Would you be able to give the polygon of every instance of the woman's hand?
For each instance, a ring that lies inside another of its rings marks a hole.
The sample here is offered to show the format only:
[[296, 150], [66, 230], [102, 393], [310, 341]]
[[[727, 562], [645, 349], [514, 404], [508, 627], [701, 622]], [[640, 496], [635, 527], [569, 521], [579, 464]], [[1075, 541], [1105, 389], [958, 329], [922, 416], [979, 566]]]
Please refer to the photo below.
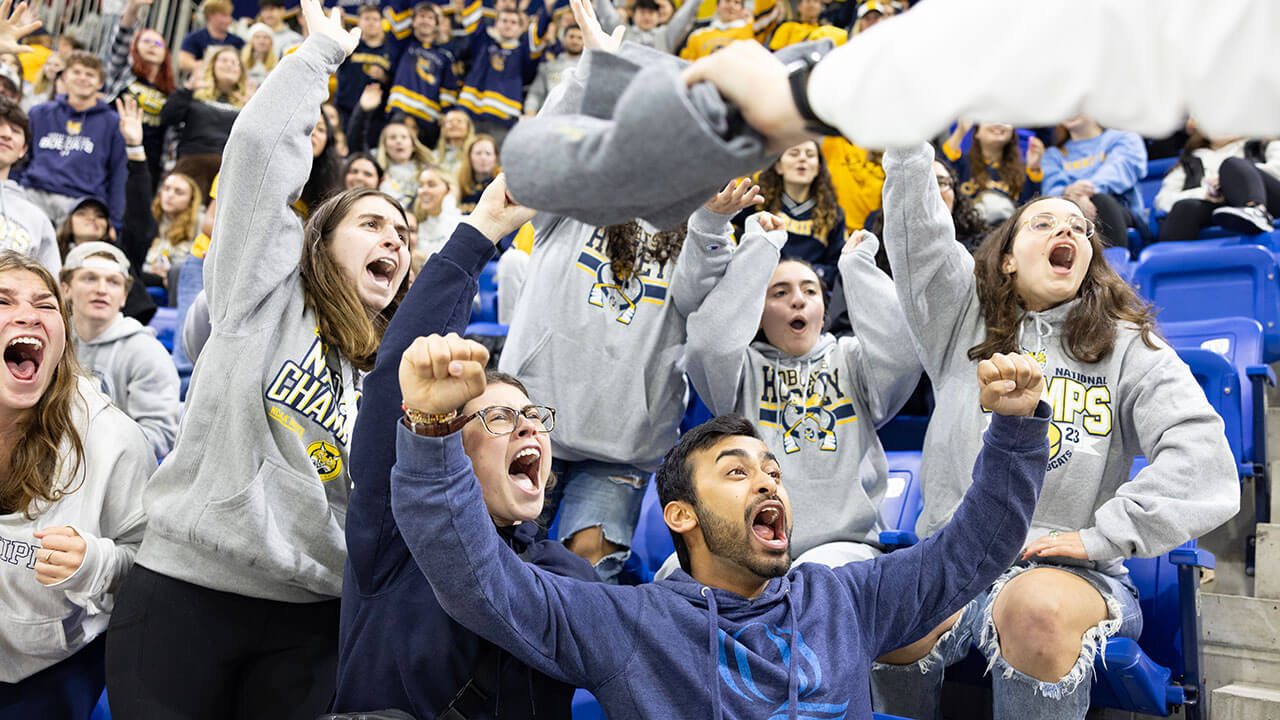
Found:
[[712, 212], [723, 215], [735, 215], [741, 210], [763, 202], [763, 198], [758, 185], [753, 184], [751, 178], [744, 178], [736, 182], [730, 181], [723, 189], [704, 204], [704, 208]]
[[570, 0], [570, 6], [574, 17], [583, 33], [585, 49], [616, 53], [621, 44], [625, 28], [621, 25], [614, 29], [612, 35], [607, 34], [603, 31], [594, 9], [593, 0]]
[[324, 35], [336, 41], [348, 57], [359, 44], [361, 32], [358, 26], [349, 30], [343, 26], [341, 8], [334, 7], [326, 17], [320, 0], [300, 0], [300, 8], [311, 35]]
[[359, 106], [367, 112], [371, 112], [377, 109], [380, 105], [382, 101], [382, 87], [376, 82], [370, 82], [365, 87], [359, 99]]
[[1012, 416], [1033, 416], [1044, 392], [1044, 381], [1042, 368], [1034, 358], [1027, 354], [1009, 354], [995, 353], [990, 358], [979, 362], [977, 373], [980, 389], [980, 401], [983, 408], [1001, 415]]
[[143, 143], [143, 134], [142, 111], [134, 97], [127, 94], [116, 100], [116, 109], [119, 116], [119, 130], [124, 139], [127, 146], [137, 146]]
[[1045, 152], [1045, 148], [1044, 144], [1038, 137], [1032, 136], [1028, 141], [1025, 159], [1026, 167], [1028, 171], [1038, 171], [1041, 167], [1041, 162]]
[[536, 211], [518, 204], [507, 192], [507, 182], [504, 174], [499, 174], [483, 192], [473, 211], [463, 219], [495, 244], [508, 234], [517, 230], [535, 215]]
[[870, 238], [875, 238], [874, 234], [864, 229], [859, 228], [853, 231], [846, 240], [841, 252], [842, 255], [850, 253], [859, 245], [866, 240]]
[[785, 230], [785, 223], [781, 218], [774, 214], [762, 211], [752, 216], [756, 219], [763, 231], [767, 233], [781, 230]]
[[11, 0], [0, 0], [0, 53], [13, 53], [17, 54], [33, 51], [30, 46], [20, 44], [20, 40], [40, 27], [42, 23], [28, 14], [28, 3], [24, 0], [10, 10], [11, 6]]
[[485, 370], [489, 355], [487, 349], [477, 342], [460, 338], [455, 332], [444, 336], [436, 334], [425, 337], [418, 337], [402, 355], [399, 370], [399, 376], [403, 402], [408, 409], [431, 415], [441, 415], [461, 409], [467, 402], [483, 393], [486, 387]]
[[83, 564], [87, 545], [85, 541], [71, 526], [58, 526], [37, 530], [33, 535], [42, 541], [41, 548], [36, 550], [37, 562], [34, 569], [37, 581], [44, 585], [51, 585], [71, 577]]
[[1081, 539], [1079, 532], [1072, 532], [1062, 533], [1055, 531], [1030, 543], [1023, 553], [1022, 560], [1028, 560], [1033, 558], [1062, 557], [1083, 560], [1088, 560], [1088, 554]]

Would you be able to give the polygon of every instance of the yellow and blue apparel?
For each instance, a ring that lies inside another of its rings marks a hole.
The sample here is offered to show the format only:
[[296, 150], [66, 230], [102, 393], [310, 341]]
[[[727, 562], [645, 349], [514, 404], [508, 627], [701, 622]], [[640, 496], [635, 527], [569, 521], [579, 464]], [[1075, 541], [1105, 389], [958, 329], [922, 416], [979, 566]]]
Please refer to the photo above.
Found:
[[458, 83], [453, 71], [454, 57], [450, 51], [414, 39], [399, 61], [386, 106], [389, 112], [400, 111], [417, 118], [420, 124], [434, 125], [438, 123], [442, 113], [457, 102]]
[[543, 5], [539, 4], [539, 9], [525, 36], [509, 42], [502, 42], [490, 35], [488, 25], [484, 25], [470, 37], [469, 56], [471, 67], [458, 96], [458, 105], [465, 109], [476, 119], [484, 118], [495, 119], [509, 126], [517, 121], [523, 111], [523, 87], [533, 80], [550, 32], [550, 17]]
[[959, 183], [955, 191], [969, 198], [975, 198], [985, 191], [996, 191], [1006, 196], [1018, 206], [1039, 194], [1044, 172], [1038, 168], [1033, 170], [1029, 168], [1025, 171], [1023, 183], [1017, 197], [1013, 197], [1012, 189], [999, 175], [999, 161], [987, 161], [987, 183], [980, 187], [974, 175], [971, 161], [964, 156], [961, 149], [953, 146], [948, 142], [943, 143], [943, 153], [951, 167], [955, 170]]

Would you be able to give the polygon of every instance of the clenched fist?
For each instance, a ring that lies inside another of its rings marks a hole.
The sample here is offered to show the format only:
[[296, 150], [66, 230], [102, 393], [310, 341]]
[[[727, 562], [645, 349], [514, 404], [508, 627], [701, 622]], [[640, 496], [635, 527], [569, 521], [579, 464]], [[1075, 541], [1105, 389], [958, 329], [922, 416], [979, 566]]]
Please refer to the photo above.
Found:
[[1007, 416], [1032, 416], [1044, 392], [1044, 382], [1042, 370], [1039, 364], [1032, 356], [1024, 354], [1005, 354], [997, 353], [979, 363], [977, 372], [980, 389], [980, 400], [983, 408]]
[[402, 356], [399, 371], [400, 384], [405, 407], [427, 414], [445, 414], [462, 408], [467, 402], [483, 393], [486, 385], [485, 369], [489, 356], [487, 349], [479, 343], [461, 338], [453, 332], [446, 336], [434, 335], [417, 338]]

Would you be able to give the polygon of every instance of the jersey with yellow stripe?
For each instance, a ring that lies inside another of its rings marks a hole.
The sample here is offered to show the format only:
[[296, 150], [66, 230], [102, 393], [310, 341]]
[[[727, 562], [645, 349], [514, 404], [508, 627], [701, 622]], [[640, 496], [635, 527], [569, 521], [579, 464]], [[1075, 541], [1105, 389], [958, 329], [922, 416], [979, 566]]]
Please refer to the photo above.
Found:
[[471, 69], [458, 96], [458, 105], [477, 118], [485, 117], [501, 121], [509, 125], [514, 124], [522, 112], [524, 86], [533, 80], [545, 45], [549, 39], [549, 16], [543, 5], [539, 4], [539, 13], [524, 36], [511, 42], [498, 42], [484, 25], [471, 36], [470, 55]]
[[387, 111], [401, 111], [428, 123], [437, 123], [443, 111], [457, 102], [457, 81], [453, 71], [454, 57], [448, 50], [414, 40], [401, 57], [388, 98]]

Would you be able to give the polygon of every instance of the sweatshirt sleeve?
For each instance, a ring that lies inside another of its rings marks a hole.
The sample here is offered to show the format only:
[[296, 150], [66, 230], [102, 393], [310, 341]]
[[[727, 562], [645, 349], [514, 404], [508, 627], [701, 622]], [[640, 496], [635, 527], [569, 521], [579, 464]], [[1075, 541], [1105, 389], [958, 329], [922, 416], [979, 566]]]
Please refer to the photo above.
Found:
[[152, 335], [145, 334], [136, 343], [131, 361], [127, 387], [128, 411], [131, 418], [137, 423], [150, 444], [156, 457], [163, 458], [173, 448], [176, 438], [181, 407], [180, 402], [180, 380], [172, 358]]
[[157, 233], [156, 222], [151, 210], [152, 197], [150, 172], [146, 161], [128, 161], [127, 166], [127, 176], [125, 191], [124, 223], [119, 235], [119, 245], [129, 259], [132, 266], [136, 272], [141, 273], [145, 268], [145, 259], [151, 244]]
[[872, 423], [878, 427], [893, 417], [912, 394], [918, 382], [922, 369], [913, 343], [908, 341], [910, 334], [893, 282], [875, 263], [880, 242], [871, 235], [851, 251], [841, 256], [839, 265], [848, 315], [853, 328], [854, 337], [840, 339], [848, 351], [857, 389], [872, 417]]
[[[634, 651], [636, 632], [653, 632], [643, 622], [644, 601], [641, 588], [620, 587], [562, 577], [523, 562], [501, 542], [486, 511], [477, 479], [463, 450], [460, 432], [443, 438], [420, 437], [401, 425], [397, 429], [395, 466], [392, 471], [391, 490], [393, 513], [413, 557], [427, 578], [442, 608], [459, 623], [500, 647], [534, 669], [562, 682], [590, 689], [622, 670]], [[600, 635], [600, 628], [609, 628], [608, 639]]]
[[1153, 201], [1154, 208], [1161, 213], [1167, 214], [1178, 201], [1186, 199], [1207, 200], [1207, 195], [1203, 183], [1190, 188], [1184, 188], [1186, 181], [1186, 170], [1182, 164], [1178, 163], [1171, 168], [1162, 180], [1161, 186]]
[[107, 201], [112, 225], [119, 231], [122, 225], [125, 208], [126, 185], [128, 176], [125, 142], [117, 126], [119, 121], [118, 115], [113, 111], [109, 111], [109, 115], [112, 119], [109, 138], [108, 175]]
[[[830, 53], [811, 73], [807, 94], [816, 114], [858, 145], [869, 147], [895, 147], [923, 141], [944, 130], [955, 117], [998, 118], [1017, 127], [1040, 127], [1083, 113], [1107, 127], [1125, 128], [1149, 137], [1165, 137], [1191, 115], [1211, 137], [1270, 137], [1280, 125], [1280, 78], [1271, 70], [1280, 65], [1280, 44], [1274, 43], [1274, 29], [1280, 25], [1280, 5], [1269, 0], [1251, 0], [1223, 5], [1207, 16], [1202, 4], [1186, 0], [1089, 0], [1028, 4], [1017, 0], [964, 0], [921, 5]], [[999, 37], [1002, 41], [982, 44], [974, 58], [989, 71], [958, 74], [919, 72], [921, 67], [941, 67], [952, 61], [956, 37]], [[1088, 38], [1090, 52], [1080, 53], [1082, 39]]]
[[687, 320], [686, 371], [695, 390], [714, 415], [732, 412], [736, 408], [749, 346], [758, 329], [771, 276], [778, 264], [781, 248], [788, 238], [785, 229], [765, 233], [756, 219], [752, 216], [747, 222], [742, 240], [733, 252], [722, 277]]
[[49, 218], [42, 212], [36, 212], [38, 216], [35, 221], [38, 226], [35, 230], [39, 249], [37, 259], [44, 267], [52, 273], [55, 278], [59, 276], [62, 265], [61, 255], [59, 250], [55, 231]]
[[162, 127], [166, 127], [176, 125], [186, 121], [193, 98], [193, 92], [187, 88], [178, 88], [167, 96], [161, 110], [160, 117], [160, 123]]
[[599, 23], [604, 33], [611, 34], [615, 28], [622, 24], [622, 19], [613, 4], [612, 0], [594, 0], [594, 5]]
[[1047, 427], [1051, 410], [1042, 400], [1034, 417], [1011, 417], [994, 414], [973, 470], [974, 481], [949, 523], [936, 534], [912, 547], [892, 552], [865, 563], [851, 563], [835, 570], [851, 581], [855, 606], [872, 638], [873, 657], [904, 646], [927, 633], [985, 589], [1015, 562], [1025, 539], [1045, 473], [1048, 457]]
[[1112, 137], [1105, 151], [1105, 159], [1089, 179], [1101, 193], [1122, 194], [1134, 187], [1145, 172], [1147, 160], [1146, 148], [1142, 138], [1135, 133], [1119, 131], [1108, 131]]
[[1222, 420], [1210, 405], [1186, 364], [1167, 346], [1154, 351], [1135, 339], [1126, 353], [1118, 390], [1121, 396], [1116, 415], [1124, 425], [1123, 434], [1136, 439], [1149, 464], [1132, 479], [1119, 485], [1113, 496], [1094, 512], [1094, 527], [1081, 529], [1080, 535], [1091, 560], [1100, 561], [1129, 557], [1155, 557], [1228, 521], [1239, 509], [1239, 482], [1234, 457], [1226, 439]]
[[707, 294], [723, 275], [734, 251], [733, 232], [729, 216], [715, 213], [702, 206], [689, 217], [686, 238], [676, 260], [670, 283], [672, 301], [677, 310], [686, 317], [702, 303]]
[[938, 377], [944, 361], [955, 339], [960, 321], [975, 294], [974, 261], [969, 252], [956, 240], [953, 219], [941, 198], [932, 168], [933, 155], [931, 146], [923, 144], [913, 149], [890, 149], [884, 156], [885, 180], [883, 196], [884, 242], [893, 273], [896, 290], [909, 328], [919, 347], [921, 364], [932, 377]]
[[299, 197], [311, 167], [310, 135], [328, 92], [328, 79], [341, 62], [345, 53], [335, 40], [314, 34], [275, 68], [239, 114], [223, 154], [213, 236], [218, 240], [210, 246], [205, 265], [206, 291], [214, 327], [236, 328], [236, 332], [251, 332], [254, 327], [250, 319], [268, 297], [297, 274], [303, 239], [301, 222], [289, 206]]
[[346, 528], [350, 572], [361, 592], [377, 592], [408, 560], [407, 552], [391, 513], [391, 474], [395, 456], [395, 436], [400, 417], [401, 396], [398, 373], [401, 356], [417, 337], [454, 332], [462, 335], [469, 320], [481, 270], [494, 253], [494, 244], [470, 225], [463, 222], [440, 251], [429, 258], [384, 332], [373, 371], [363, 380], [361, 404], [352, 440], [351, 473], [354, 490], [349, 504]]
[[693, 0], [686, 0], [673, 14], [668, 23], [662, 29], [665, 34], [670, 52], [674, 52], [684, 40], [692, 27], [696, 18], [697, 9], [702, 4]]

